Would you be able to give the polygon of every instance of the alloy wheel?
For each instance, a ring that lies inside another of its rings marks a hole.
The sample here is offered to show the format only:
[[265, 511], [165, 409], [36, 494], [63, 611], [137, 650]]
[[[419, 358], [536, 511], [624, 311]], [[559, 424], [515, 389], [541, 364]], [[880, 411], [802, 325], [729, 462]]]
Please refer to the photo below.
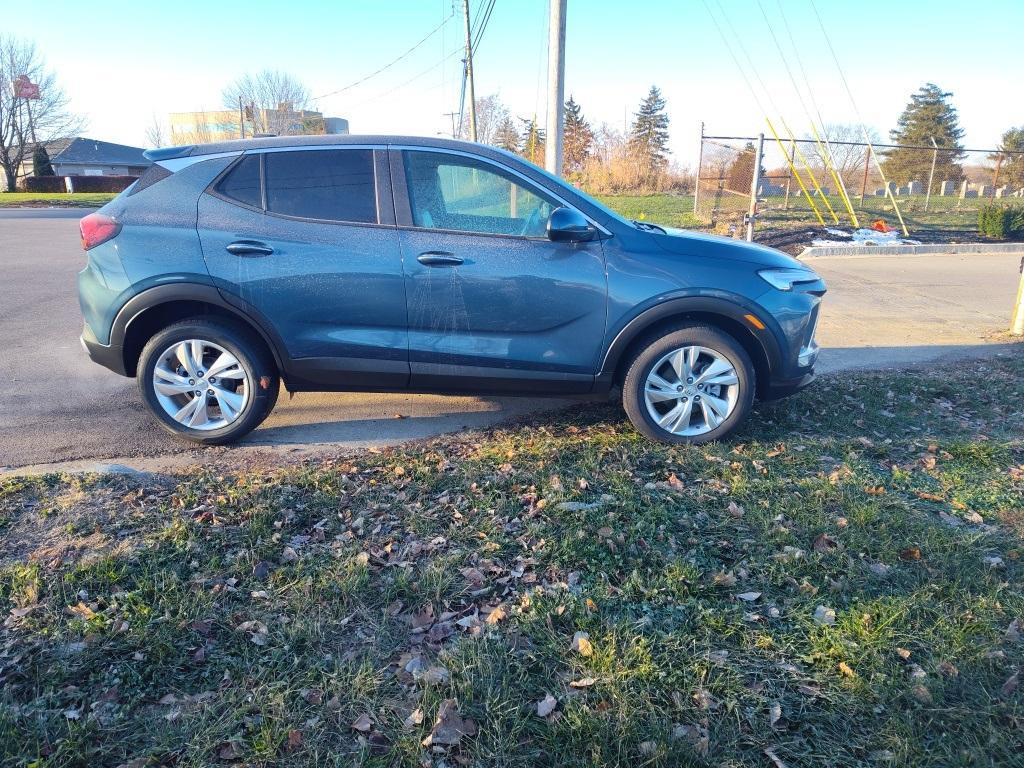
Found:
[[183, 427], [203, 431], [220, 429], [235, 422], [248, 404], [252, 391], [251, 377], [239, 360], [222, 346], [203, 339], [189, 339], [172, 344], [160, 354], [153, 369], [152, 384], [157, 400], [167, 415]]
[[687, 436], [703, 435], [719, 427], [732, 413], [738, 403], [740, 384], [734, 365], [722, 354], [711, 348], [693, 345], [673, 350], [658, 360], [651, 369], [644, 384], [644, 399], [649, 415], [660, 428], [674, 435]]

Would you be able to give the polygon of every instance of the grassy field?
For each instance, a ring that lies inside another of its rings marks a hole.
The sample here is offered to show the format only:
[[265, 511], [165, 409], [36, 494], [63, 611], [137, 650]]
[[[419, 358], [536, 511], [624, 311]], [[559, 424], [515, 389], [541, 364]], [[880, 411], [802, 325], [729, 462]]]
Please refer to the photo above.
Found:
[[0, 192], [0, 207], [35, 206], [100, 207], [115, 197], [117, 193], [46, 193], [24, 192]]
[[60, 476], [0, 480], [0, 598], [8, 615], [0, 631], [0, 764], [7, 766], [407, 765], [528, 766], [1019, 766], [1024, 764], [1024, 443], [1024, 363], [1019, 358], [910, 374], [853, 374], [827, 379], [789, 401], [762, 405], [733, 441], [699, 448], [668, 448], [640, 440], [615, 406], [586, 405], [543, 420], [472, 436], [291, 466], [194, 473], [174, 477]]
[[652, 194], [648, 195], [599, 195], [595, 197], [626, 218], [643, 220], [662, 225], [684, 228], [692, 228], [700, 226], [700, 222], [693, 214], [693, 197], [685, 195], [663, 194]]

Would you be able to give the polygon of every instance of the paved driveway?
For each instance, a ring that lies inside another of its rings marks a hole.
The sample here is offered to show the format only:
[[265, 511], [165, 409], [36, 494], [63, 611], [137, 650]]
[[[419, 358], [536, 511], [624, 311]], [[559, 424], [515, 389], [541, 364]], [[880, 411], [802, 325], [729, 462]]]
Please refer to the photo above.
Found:
[[[75, 275], [84, 261], [77, 234], [77, 220], [84, 212], [58, 210], [0, 211], [0, 384], [0, 468], [84, 459], [152, 456], [195, 451], [157, 428], [144, 412], [133, 381], [119, 377], [89, 362], [79, 346], [80, 319], [75, 292]], [[877, 367], [931, 360], [944, 355], [985, 352], [994, 332], [1006, 327], [1016, 286], [1018, 256], [996, 256], [842, 259], [822, 259], [813, 264], [829, 281], [830, 293], [818, 336], [825, 348], [820, 365], [823, 372], [853, 367]], [[525, 413], [561, 406], [564, 401], [544, 399], [448, 397], [427, 395], [299, 394], [290, 399], [285, 392], [266, 424], [247, 438], [246, 444], [287, 451], [325, 444], [359, 447], [390, 444], [441, 433], [485, 426]]]

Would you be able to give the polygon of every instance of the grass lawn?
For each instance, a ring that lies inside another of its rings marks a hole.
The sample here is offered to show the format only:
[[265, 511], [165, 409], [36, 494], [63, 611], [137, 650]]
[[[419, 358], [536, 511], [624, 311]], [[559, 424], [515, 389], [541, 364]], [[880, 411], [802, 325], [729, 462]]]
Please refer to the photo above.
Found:
[[0, 192], [0, 207], [31, 206], [99, 207], [105, 204], [115, 197], [117, 193], [47, 193], [25, 192]]
[[693, 195], [655, 194], [647, 195], [595, 195], [597, 199], [626, 218], [645, 220], [653, 223], [682, 228], [692, 228], [701, 226], [701, 222], [693, 215]]
[[297, 465], [145, 478], [52, 476], [0, 480], [0, 596], [7, 618], [0, 631], [0, 764], [7, 766], [405, 765], [536, 766], [1018, 766], [1024, 764], [1024, 411], [1024, 362], [1019, 358], [906, 374], [850, 374], [824, 380], [789, 401], [761, 405], [734, 441], [702, 447], [671, 448], [642, 441], [613, 405], [584, 405], [546, 419], [475, 435]]

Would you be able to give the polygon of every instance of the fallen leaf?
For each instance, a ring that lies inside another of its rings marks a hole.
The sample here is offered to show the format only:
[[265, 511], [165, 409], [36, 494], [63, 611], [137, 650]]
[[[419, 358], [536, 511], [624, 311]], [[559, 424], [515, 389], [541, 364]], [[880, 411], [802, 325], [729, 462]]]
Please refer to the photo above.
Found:
[[440, 705], [437, 717], [431, 731], [421, 743], [424, 747], [436, 746], [452, 746], [457, 745], [463, 736], [474, 736], [478, 728], [472, 719], [463, 719], [458, 711], [455, 699], [445, 699]]
[[73, 615], [86, 620], [93, 618], [96, 614], [90, 607], [80, 600], [76, 605], [67, 607], [68, 612]]
[[424, 716], [421, 708], [416, 708], [406, 717], [403, 724], [406, 730], [411, 730], [418, 726], [422, 723]]
[[570, 687], [579, 689], [591, 687], [596, 683], [596, 679], [592, 677], [586, 677], [578, 680], [574, 680], [569, 683]]
[[1001, 696], [1004, 698], [1008, 698], [1015, 692], [1019, 685], [1019, 672], [1016, 672], [1004, 682], [1000, 690]]
[[907, 561], [916, 561], [921, 560], [922, 554], [920, 548], [915, 546], [916, 547], [908, 547], [902, 550], [899, 554], [900, 559]]
[[773, 748], [769, 747], [764, 749], [763, 753], [768, 757], [776, 768], [787, 768], [787, 765], [778, 757]]
[[297, 551], [292, 546], [285, 546], [280, 557], [280, 561], [286, 564], [296, 562], [299, 558]]
[[933, 703], [933, 698], [928, 688], [922, 684], [917, 684], [911, 688], [911, 694], [919, 703], [927, 705]]
[[753, 602], [757, 600], [761, 597], [762, 593], [755, 591], [751, 591], [738, 594], [736, 596], [737, 599], [747, 602]]
[[825, 553], [833, 551], [838, 547], [838, 543], [825, 533], [821, 533], [813, 540], [812, 548], [819, 553]]
[[1018, 643], [1022, 641], [1022, 627], [1020, 618], [1015, 618], [1008, 626], [1004, 634], [1004, 638], [1007, 642]]
[[303, 734], [301, 730], [293, 729], [288, 732], [287, 741], [288, 750], [294, 750], [301, 746], [303, 739]]
[[503, 606], [499, 605], [492, 610], [488, 615], [486, 619], [486, 624], [494, 625], [506, 618], [507, 614]]
[[840, 662], [838, 666], [839, 671], [845, 676], [851, 678], [856, 677], [856, 674], [852, 668], [845, 662]]
[[363, 712], [351, 725], [351, 729], [365, 733], [370, 731], [372, 727], [372, 721], [369, 715]]
[[593, 647], [589, 639], [589, 634], [583, 631], [579, 631], [574, 634], [571, 646], [571, 650], [576, 652], [583, 656], [588, 657], [592, 656], [594, 651]]
[[557, 706], [557, 700], [549, 692], [541, 701], [537, 702], [536, 708], [538, 716], [544, 718], [551, 714]]
[[814, 621], [820, 625], [834, 625], [836, 621], [836, 615], [835, 610], [823, 605], [819, 605], [816, 609], [813, 616]]
[[641, 755], [648, 756], [655, 754], [657, 751], [657, 743], [653, 741], [643, 741], [638, 746]]
[[740, 518], [745, 515], [745, 511], [743, 507], [731, 500], [727, 509], [731, 516], [736, 518]]
[[781, 704], [777, 701], [771, 703], [769, 709], [769, 725], [774, 728], [781, 719], [782, 717], [782, 711]]

